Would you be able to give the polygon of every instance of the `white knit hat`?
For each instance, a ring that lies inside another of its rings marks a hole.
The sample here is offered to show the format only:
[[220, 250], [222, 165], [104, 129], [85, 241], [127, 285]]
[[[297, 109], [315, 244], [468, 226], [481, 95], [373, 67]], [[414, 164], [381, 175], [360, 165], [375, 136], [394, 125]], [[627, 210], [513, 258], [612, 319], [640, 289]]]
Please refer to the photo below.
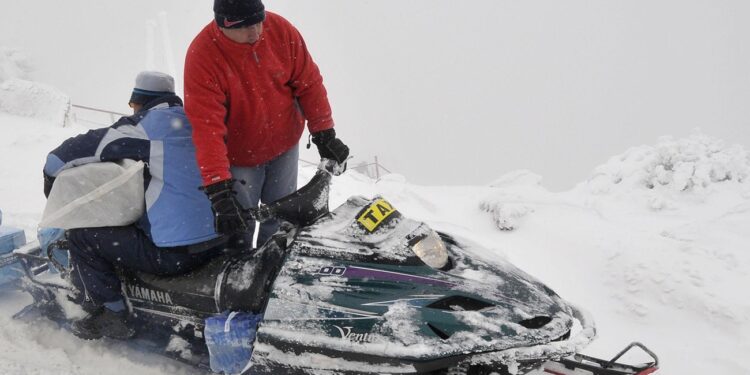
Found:
[[174, 95], [175, 91], [174, 78], [167, 74], [155, 71], [143, 71], [138, 74], [135, 81], [135, 86], [131, 96], [130, 103], [144, 104], [152, 100], [157, 97], [168, 95]]

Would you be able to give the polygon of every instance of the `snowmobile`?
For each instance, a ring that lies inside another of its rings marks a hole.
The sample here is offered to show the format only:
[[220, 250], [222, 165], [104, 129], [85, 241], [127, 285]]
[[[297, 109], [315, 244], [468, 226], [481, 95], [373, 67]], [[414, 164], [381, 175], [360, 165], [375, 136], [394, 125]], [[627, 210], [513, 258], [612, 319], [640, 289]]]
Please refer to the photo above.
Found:
[[[259, 249], [231, 249], [202, 267], [184, 275], [167, 278], [120, 269], [120, 277], [137, 332], [133, 340], [138, 346], [213, 372], [252, 374], [545, 374], [648, 375], [658, 369], [658, 356], [639, 343], [633, 343], [611, 360], [596, 359], [579, 353], [597, 334], [591, 317], [540, 282], [503, 260], [482, 261], [480, 247], [469, 240], [433, 230], [425, 223], [409, 219], [383, 197], [352, 197], [339, 207], [329, 211], [328, 196], [332, 176], [340, 174], [346, 167], [324, 159], [310, 182], [296, 192], [276, 202], [247, 212], [255, 220], [278, 219], [283, 223], [280, 230]], [[32, 295], [34, 302], [16, 316], [40, 314], [68, 327], [69, 321], [63, 309], [70, 286], [63, 281], [70, 269], [65, 259], [64, 239], [43, 251], [36, 242], [16, 250], [12, 255], [26, 270], [20, 286]], [[640, 366], [617, 363], [624, 353], [638, 347], [651, 357]]]

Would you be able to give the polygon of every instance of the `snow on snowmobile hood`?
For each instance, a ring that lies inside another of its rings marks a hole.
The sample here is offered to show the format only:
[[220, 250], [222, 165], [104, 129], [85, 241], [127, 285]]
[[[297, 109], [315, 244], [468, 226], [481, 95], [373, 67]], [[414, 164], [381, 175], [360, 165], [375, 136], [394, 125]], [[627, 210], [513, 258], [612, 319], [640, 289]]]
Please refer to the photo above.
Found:
[[[445, 356], [480, 351], [496, 351], [547, 343], [567, 337], [573, 324], [572, 309], [549, 288], [508, 263], [491, 264], [477, 259], [465, 249], [480, 248], [463, 240], [458, 241], [445, 234], [439, 234], [449, 254], [448, 264], [440, 270], [427, 266], [413, 250], [414, 244], [434, 233], [426, 224], [406, 218], [384, 200], [353, 197], [329, 215], [300, 230], [291, 246], [287, 261], [277, 278], [265, 312], [265, 320], [259, 332], [260, 342], [277, 347], [315, 348], [316, 352], [326, 349], [352, 351], [370, 355], [404, 358], [423, 361]], [[370, 225], [361, 221], [378, 202], [386, 202], [384, 208]]]

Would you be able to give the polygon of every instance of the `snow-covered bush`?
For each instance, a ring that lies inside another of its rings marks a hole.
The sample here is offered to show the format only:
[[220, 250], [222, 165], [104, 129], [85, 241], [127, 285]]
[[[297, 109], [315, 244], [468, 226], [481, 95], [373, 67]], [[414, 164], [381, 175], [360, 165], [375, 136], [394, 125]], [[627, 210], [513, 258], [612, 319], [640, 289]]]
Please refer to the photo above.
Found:
[[492, 218], [499, 230], [508, 231], [513, 230], [517, 228], [520, 219], [533, 211], [533, 208], [527, 205], [520, 203], [505, 203], [501, 201], [485, 200], [480, 203], [480, 209], [491, 214]]
[[71, 102], [69, 97], [53, 87], [27, 80], [31, 69], [27, 60], [20, 52], [0, 47], [0, 112], [18, 116], [36, 118], [53, 122], [65, 126], [70, 123]]
[[14, 78], [0, 83], [0, 112], [8, 113], [13, 115], [40, 119], [53, 122], [62, 126], [67, 126], [70, 122], [71, 101], [67, 96], [56, 89], [50, 86], [34, 82]]
[[542, 177], [528, 170], [518, 170], [507, 173], [490, 184], [491, 187], [496, 189], [492, 195], [480, 201], [479, 208], [483, 211], [490, 213], [495, 224], [499, 230], [508, 231], [516, 229], [523, 218], [534, 211], [532, 207], [522, 202], [523, 201], [521, 192], [525, 193], [542, 192], [547, 192], [541, 185]]
[[593, 177], [583, 184], [594, 194], [604, 194], [612, 192], [620, 192], [652, 190], [658, 192], [700, 192], [716, 184], [735, 183], [746, 183], [750, 177], [750, 156], [744, 148], [738, 145], [728, 146], [721, 140], [701, 134], [695, 134], [689, 137], [681, 139], [663, 138], [656, 146], [643, 146], [632, 148], [620, 155], [613, 157], [605, 164], [596, 168]]

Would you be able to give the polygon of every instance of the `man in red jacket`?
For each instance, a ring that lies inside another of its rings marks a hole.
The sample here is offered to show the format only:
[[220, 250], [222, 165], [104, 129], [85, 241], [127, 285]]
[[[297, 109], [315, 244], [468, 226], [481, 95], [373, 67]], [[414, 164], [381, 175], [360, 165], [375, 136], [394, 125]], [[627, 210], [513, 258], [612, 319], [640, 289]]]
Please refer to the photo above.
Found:
[[[186, 57], [185, 74], [185, 109], [193, 127], [193, 139], [206, 193], [212, 203], [217, 231], [226, 235], [243, 232], [246, 240], [251, 238], [256, 224], [243, 218], [243, 208], [256, 207], [259, 202], [270, 203], [296, 190], [298, 159], [298, 144], [304, 128], [305, 121], [321, 156], [344, 164], [349, 154], [349, 148], [336, 136], [330, 107], [320, 71], [312, 59], [298, 30], [281, 16], [266, 11], [260, 0], [214, 0], [215, 20], [205, 27], [191, 43]], [[259, 231], [258, 246], [262, 245], [278, 227], [278, 223], [263, 223]]]

